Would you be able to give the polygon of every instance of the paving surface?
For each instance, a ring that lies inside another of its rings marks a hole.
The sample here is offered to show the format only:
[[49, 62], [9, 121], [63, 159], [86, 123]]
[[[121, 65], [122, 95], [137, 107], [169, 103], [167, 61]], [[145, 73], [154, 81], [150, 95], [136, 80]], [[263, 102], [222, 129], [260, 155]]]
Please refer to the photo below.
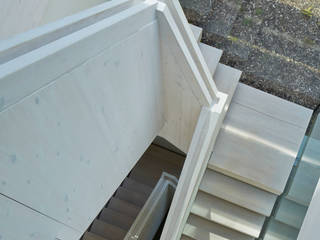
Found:
[[243, 71], [241, 81], [249, 85], [296, 103], [313, 109], [320, 104], [320, 0], [232, 0], [179, 0], [189, 21], [190, 22], [203, 28], [204, 32], [202, 42], [224, 50], [222, 62]]

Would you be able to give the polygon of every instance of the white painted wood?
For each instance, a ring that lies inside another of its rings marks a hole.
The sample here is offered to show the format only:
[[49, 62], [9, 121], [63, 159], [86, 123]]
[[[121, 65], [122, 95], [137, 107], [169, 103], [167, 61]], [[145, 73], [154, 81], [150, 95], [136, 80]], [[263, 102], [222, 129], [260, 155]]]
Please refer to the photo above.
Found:
[[284, 223], [297, 229], [300, 229], [307, 211], [307, 207], [296, 203], [283, 197], [280, 201], [275, 217], [276, 220]]
[[279, 194], [283, 192], [285, 186], [296, 156], [304, 135], [304, 131], [299, 127], [277, 119], [265, 114], [237, 103], [233, 102], [230, 107], [217, 141], [214, 147], [213, 153], [208, 166], [210, 168], [275, 194]]
[[[129, 172], [163, 126], [162, 95], [162, 80], [160, 76], [160, 66], [157, 22], [153, 22], [119, 42], [114, 42], [112, 46], [65, 74], [61, 76], [49, 85], [41, 89], [0, 113], [1, 130], [0, 135], [0, 169], [1, 182], [7, 183], [0, 186], [0, 192], [62, 222], [80, 230], [86, 229]], [[37, 76], [33, 70], [34, 75], [25, 74], [25, 79]], [[85, 50], [77, 47], [72, 52]], [[143, 13], [137, 17], [147, 18]], [[94, 48], [94, 44], [90, 44], [90, 49]], [[45, 69], [37, 69], [46, 73]]]
[[242, 207], [250, 210], [265, 216], [270, 216], [272, 210], [276, 200], [277, 196], [268, 192], [262, 190], [245, 183], [229, 177], [209, 169], [207, 169], [201, 182], [199, 189], [207, 193], [215, 196]]
[[181, 34], [183, 39], [190, 53], [192, 58], [194, 61], [201, 76], [202, 80], [205, 84], [208, 90], [213, 101], [217, 101], [218, 95], [218, 90], [213, 80], [208, 67], [204, 58], [201, 53], [201, 51], [188, 22], [185, 16], [182, 8], [178, 0], [160, 0], [167, 5], [177, 26], [178, 30]]
[[236, 69], [223, 64], [219, 63], [214, 74], [215, 83], [220, 91], [232, 96], [233, 96], [238, 85], [240, 85], [239, 80], [241, 76], [242, 72]]
[[[206, 62], [210, 72], [211, 76], [214, 74], [218, 65], [223, 52], [222, 50], [218, 49], [203, 43], [200, 43], [199, 46], [202, 54]], [[214, 77], [215, 81], [217, 80]], [[218, 90], [222, 91], [221, 89]]]
[[238, 103], [253, 109], [260, 112], [278, 119], [292, 124], [302, 128], [302, 131], [306, 131], [308, 125], [312, 114], [312, 110], [293, 103], [272, 95], [248, 86], [239, 82], [239, 85], [233, 99], [234, 102]]
[[164, 220], [171, 203], [178, 181], [176, 177], [164, 172], [152, 192], [145, 204], [138, 215], [124, 239], [124, 240], [128, 240], [135, 239], [139, 236], [139, 239], [153, 239], [159, 229], [159, 227]]
[[214, 223], [193, 215], [190, 215], [188, 222], [185, 227], [183, 233], [185, 235], [192, 238], [192, 239], [211, 240], [211, 239], [218, 240], [253, 240], [254, 238], [233, 230]]
[[320, 182], [319, 180], [311, 202], [309, 208], [308, 208], [306, 216], [304, 220], [300, 231], [297, 239], [300, 240], [306, 240], [304, 239], [313, 240], [318, 240], [319, 238], [320, 230], [318, 226], [320, 219]]
[[[81, 236], [82, 233], [75, 230], [65, 225], [39, 213], [0, 194], [0, 238], [4, 240], [10, 239], [11, 240], [36, 240], [40, 239], [44, 240], [61, 239], [78, 240]], [[1, 185], [5, 184], [2, 180]]]
[[[47, 45], [15, 59], [5, 64], [0, 65], [0, 97], [1, 101], [0, 111], [19, 101], [25, 97], [56, 80], [63, 75], [101, 53], [105, 50], [126, 39], [131, 35], [136, 33], [146, 25], [155, 20], [155, 10], [156, 4], [141, 3], [129, 9], [76, 32]], [[153, 68], [158, 67], [161, 63], [155, 63], [158, 65], [152, 65]], [[154, 51], [160, 51], [157, 46]], [[157, 36], [155, 43], [159, 41]], [[155, 33], [159, 30], [154, 29]], [[130, 28], [127, 27], [130, 22]]]
[[[30, 31], [24, 32], [8, 39], [0, 41], [0, 63], [3, 63], [42, 46], [69, 34], [79, 30], [105, 18], [115, 14], [133, 5], [133, 0], [118, 0], [116, 1], [110, 1], [92, 8], [82, 11], [81, 13], [72, 15], [43, 26], [38, 27]], [[32, 1], [27, 5], [32, 7]], [[47, 1], [40, 1], [43, 3]]]
[[[298, 235], [298, 230], [285, 224], [284, 224], [273, 219], [271, 219], [270, 223], [269, 223], [267, 231], [263, 239], [264, 240], [296, 240]], [[310, 239], [306, 238], [307, 239], [309, 240]]]
[[192, 137], [202, 106], [209, 106], [213, 100], [204, 82], [184, 40], [176, 24], [167, 7], [163, 4], [159, 4], [157, 15], [159, 20], [160, 30], [160, 36], [162, 60], [164, 87], [165, 111], [166, 123], [159, 135], [167, 140], [184, 152], [187, 152], [191, 141]]
[[191, 24], [189, 25], [194, 36], [197, 42], [200, 43], [202, 36], [203, 29], [195, 25]]
[[320, 140], [310, 137], [307, 143], [307, 145], [303, 154], [296, 173], [292, 182], [290, 188], [286, 197], [289, 199], [305, 206], [309, 206], [310, 203], [318, 182], [320, 175]]
[[193, 204], [191, 211], [191, 213], [198, 216], [226, 227], [245, 234], [253, 237], [258, 238], [260, 234], [262, 227], [264, 223], [265, 217], [251, 211], [245, 209], [233, 204], [203, 192], [199, 191]]
[[182, 172], [179, 181], [168, 215], [161, 237], [162, 240], [167, 239], [179, 239], [188, 216], [199, 185], [203, 175], [213, 147], [225, 114], [225, 104], [227, 100], [226, 94], [223, 100], [223, 94], [221, 94], [220, 102], [211, 107], [211, 109], [203, 108], [200, 116], [197, 125]]
[[63, 0], [1, 0], [0, 21], [1, 25], [0, 30], [0, 40], [5, 39], [20, 33], [31, 29], [49, 22], [57, 20], [61, 18], [91, 7], [101, 3], [105, 2], [105, 0], [69, 0], [67, 5]]

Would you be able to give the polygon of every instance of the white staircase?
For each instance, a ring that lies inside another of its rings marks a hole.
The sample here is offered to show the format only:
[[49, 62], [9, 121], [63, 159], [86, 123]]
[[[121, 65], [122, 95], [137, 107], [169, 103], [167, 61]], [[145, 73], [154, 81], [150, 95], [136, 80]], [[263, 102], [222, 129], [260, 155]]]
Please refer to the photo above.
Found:
[[[147, 218], [140, 217], [146, 206], [163, 218], [171, 203], [172, 191], [161, 188], [171, 201], [154, 197], [151, 191], [157, 184], [163, 171], [180, 178], [161, 237], [162, 240], [194, 239], [243, 240], [258, 238], [265, 218], [270, 215], [276, 199], [283, 191], [311, 115], [311, 111], [239, 83], [241, 72], [218, 62], [223, 52], [200, 42], [202, 31], [196, 27], [190, 27], [177, 0], [123, 0], [108, 2], [0, 43], [0, 157], [5, 160], [0, 162], [0, 201], [8, 212], [0, 211], [1, 238], [23, 239], [26, 235], [33, 239], [79, 239], [92, 222], [89, 231], [82, 237], [86, 240], [118, 240], [141, 236], [148, 240], [160, 224], [159, 219], [145, 223], [144, 219], [156, 219], [154, 214], [146, 214]], [[181, 157], [169, 152], [163, 153], [167, 160], [157, 162], [160, 149], [155, 146], [138, 161], [156, 136], [161, 136], [187, 155], [185, 162], [181, 161]], [[273, 224], [276, 233], [280, 228], [281, 221], [292, 218], [280, 212], [277, 220]], [[23, 226], [22, 231], [15, 231], [16, 226]], [[302, 221], [290, 221], [295, 226]], [[151, 232], [147, 232], [144, 226], [150, 226]], [[97, 214], [105, 206], [100, 215], [96, 219]]]
[[[271, 214], [278, 195], [283, 192], [312, 113], [310, 110], [255, 89], [238, 82], [240, 75], [236, 70], [218, 63], [222, 52], [204, 44], [199, 43], [202, 52], [207, 62], [216, 84], [219, 90], [228, 94], [235, 91], [235, 93], [221, 129], [214, 146], [198, 188], [194, 193], [182, 222], [181, 239], [199, 239], [204, 240], [213, 239], [234, 240], [259, 238], [265, 219]], [[301, 220], [294, 219], [286, 213], [278, 212], [278, 219], [286, 219], [294, 225], [301, 224]], [[170, 235], [170, 227], [166, 225], [162, 239], [167, 239], [168, 236], [179, 236], [180, 232], [176, 235]], [[197, 28], [192, 27], [196, 39], [200, 39], [201, 33]], [[273, 225], [278, 230], [282, 228], [274, 220]], [[275, 239], [266, 234], [265, 239]], [[298, 211], [306, 211], [299, 207]], [[287, 238], [276, 238], [278, 240]]]

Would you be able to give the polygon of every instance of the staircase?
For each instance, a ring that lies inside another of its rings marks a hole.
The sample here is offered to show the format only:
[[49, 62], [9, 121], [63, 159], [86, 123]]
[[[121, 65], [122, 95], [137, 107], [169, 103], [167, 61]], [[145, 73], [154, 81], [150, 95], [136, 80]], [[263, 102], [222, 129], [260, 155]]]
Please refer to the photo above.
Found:
[[[181, 239], [199, 239], [204, 240], [215, 239], [246, 240], [259, 238], [266, 218], [270, 216], [277, 198], [284, 190], [312, 113], [310, 110], [255, 89], [238, 82], [240, 75], [236, 70], [219, 63], [222, 52], [219, 50], [199, 42], [200, 48], [207, 62], [219, 90], [227, 94], [235, 91], [234, 96], [215, 144], [210, 158], [186, 220], [182, 233]], [[196, 39], [201, 39], [201, 32], [198, 27], [192, 27]], [[282, 228], [281, 223], [273, 222], [272, 224], [278, 229]], [[286, 239], [288, 238], [270, 238], [266, 235], [264, 240]], [[301, 221], [297, 220], [293, 224], [301, 224]], [[282, 204], [289, 204], [284, 199]], [[302, 207], [299, 211], [306, 211]], [[281, 212], [277, 213], [281, 219]]]
[[90, 231], [85, 233], [82, 240], [103, 240], [101, 239], [113, 240], [124, 239], [127, 232], [130, 228], [136, 217], [140, 211], [152, 191], [152, 188], [140, 182], [136, 181], [129, 177], [125, 179], [121, 186], [118, 189], [113, 197], [109, 201], [107, 205], [100, 214], [97, 219], [95, 219], [90, 229]]
[[141, 158], [128, 176], [124, 180], [106, 206], [94, 221], [89, 229], [82, 238], [84, 240], [121, 240], [125, 238], [132, 225], [141, 211], [164, 171], [176, 177], [179, 177], [184, 161], [184, 157], [178, 154], [169, 151], [156, 145], [151, 145]]
[[[132, 230], [139, 223], [144, 224], [141, 214], [153, 201], [154, 190], [159, 184], [159, 178], [166, 172], [180, 179], [170, 208], [161, 239], [166, 240], [187, 239], [222, 240], [254, 239], [260, 237], [265, 220], [272, 213], [277, 197], [283, 192], [311, 115], [309, 110], [239, 83], [241, 72], [219, 63], [223, 51], [201, 43], [201, 29], [192, 26], [194, 38], [177, 0], [166, 1], [148, 0], [141, 1], [125, 0], [110, 2], [15, 38], [0, 46], [0, 53], [3, 63], [0, 67], [0, 121], [2, 128], [0, 135], [1, 156], [6, 160], [0, 162], [1, 175], [0, 198], [9, 213], [0, 212], [1, 238], [23, 239], [26, 235], [36, 239], [79, 239], [85, 231], [84, 240], [110, 240], [143, 237]], [[161, 136], [187, 155], [186, 160], [180, 155], [150, 144], [156, 136]], [[163, 218], [171, 204], [171, 199], [158, 208]], [[280, 222], [274, 222], [275, 229], [281, 229]], [[22, 231], [15, 231], [17, 226], [24, 226]], [[152, 223], [150, 229], [157, 230]]]

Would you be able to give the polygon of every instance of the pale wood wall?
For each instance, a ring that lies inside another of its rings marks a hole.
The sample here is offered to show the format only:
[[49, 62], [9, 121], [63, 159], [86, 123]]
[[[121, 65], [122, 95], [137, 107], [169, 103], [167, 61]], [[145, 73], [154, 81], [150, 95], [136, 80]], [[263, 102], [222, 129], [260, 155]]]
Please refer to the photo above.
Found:
[[0, 0], [0, 40], [6, 39], [17, 34], [31, 29], [38, 26], [45, 24], [72, 14], [104, 2], [108, 0], [105, 0], [36, 0]]

